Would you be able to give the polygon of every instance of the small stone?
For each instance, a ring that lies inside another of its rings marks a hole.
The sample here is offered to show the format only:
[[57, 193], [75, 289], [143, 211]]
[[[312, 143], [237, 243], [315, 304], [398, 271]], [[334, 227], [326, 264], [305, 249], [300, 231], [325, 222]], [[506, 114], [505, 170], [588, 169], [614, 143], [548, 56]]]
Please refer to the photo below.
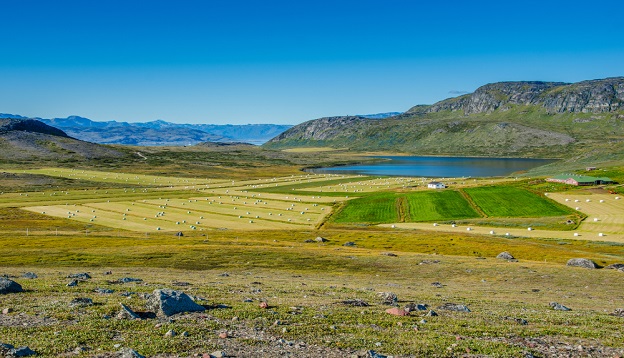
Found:
[[111, 289], [97, 288], [93, 291], [96, 293], [101, 294], [110, 294], [114, 293], [114, 290]]
[[183, 331], [181, 334], [182, 337], [188, 337], [189, 335], [190, 334], [186, 331]]
[[[383, 355], [378, 353], [373, 350], [370, 350], [366, 352], [366, 358], [387, 358], [387, 356]], [[375, 345], [377, 346], [381, 346], [381, 342], [376, 342]]]
[[70, 287], [74, 287], [78, 285], [78, 280], [75, 280], [75, 279], [71, 281], [65, 286]]
[[74, 274], [71, 274], [67, 276], [67, 278], [71, 278], [75, 279], [84, 280], [91, 279], [91, 276], [87, 273], [78, 273]]
[[411, 312], [414, 311], [426, 311], [428, 308], [429, 307], [425, 304], [421, 304], [409, 303], [404, 307], [405, 311]]
[[505, 251], [500, 253], [496, 256], [497, 259], [506, 260], [511, 260], [516, 259], [508, 252]]
[[142, 318], [127, 306], [122, 303], [120, 303], [121, 309], [119, 313], [117, 314], [116, 318], [122, 320], [124, 319], [133, 320], [141, 319]]
[[[128, 348], [123, 348], [119, 353], [121, 357], [122, 358], [145, 358], [144, 356], [140, 354], [136, 351], [132, 349]], [[116, 348], [117, 348], [122, 345], [115, 344]]]
[[451, 303], [446, 303], [442, 305], [437, 308], [439, 309], [458, 312], [466, 312], [468, 313], [472, 311], [467, 307], [467, 306], [459, 304]]
[[437, 288], [441, 288], [444, 286], [439, 282], [434, 282], [430, 284], [432, 285], [432, 286]]
[[349, 299], [351, 300], [346, 300], [341, 302], [342, 304], [350, 306], [361, 307], [368, 307], [369, 305], [370, 304], [365, 301], [360, 299]]
[[27, 272], [21, 275], [22, 278], [31, 279], [35, 279], [39, 276], [32, 272]]
[[565, 311], [570, 311], [571, 309], [563, 305], [556, 302], [552, 302], [548, 305], [554, 310]]
[[605, 267], [605, 269], [612, 269], [617, 270], [624, 269], [624, 264], [620, 263], [614, 263], [616, 264], [612, 264]]
[[14, 348], [8, 351], [8, 356], [19, 357], [23, 357], [37, 355], [37, 353], [26, 346], [22, 346], [24, 347]]
[[591, 260], [583, 258], [574, 258], [569, 260], [568, 261], [566, 265], [569, 266], [576, 267], [580, 267], [590, 269], [595, 269], [599, 267]]
[[167, 337], [174, 337], [178, 334], [173, 330], [170, 330], [166, 332], [164, 336]]
[[429, 311], [426, 315], [426, 316], [431, 317], [438, 316], [438, 314], [433, 310], [429, 310]]
[[80, 297], [78, 298], [74, 298], [69, 304], [70, 306], [75, 307], [77, 306], [82, 307], [94, 305], [92, 299], [88, 298]]
[[344, 243], [343, 246], [350, 247], [356, 246], [356, 243], [354, 242], [349, 241], [349, 242]]
[[215, 358], [222, 358], [226, 357], [226, 353], [222, 351], [216, 351], [211, 353], [211, 356]]
[[139, 278], [124, 277], [117, 280], [118, 283], [123, 283], [138, 282], [142, 282], [143, 280]]
[[401, 316], [409, 316], [409, 311], [396, 307], [385, 310], [387, 311], [385, 312], [392, 315]]
[[14, 281], [4, 277], [0, 277], [0, 294], [16, 293], [23, 292], [23, 289], [21, 285]]
[[2, 310], [2, 314], [6, 315], [13, 312], [13, 309], [11, 308], [5, 308]]
[[381, 300], [381, 304], [388, 305], [396, 305], [398, 301], [398, 299], [397, 295], [391, 292], [381, 292], [377, 294], [380, 296]]
[[392, 257], [397, 257], [398, 255], [394, 253], [390, 252], [382, 252], [381, 255]]
[[73, 351], [73, 353], [78, 355], [83, 353], [89, 350], [88, 348], [83, 346], [78, 346], [80, 347], [76, 347]]
[[227, 332], [222, 332], [218, 334], [219, 338], [224, 339], [228, 338], [229, 336]]
[[317, 242], [327, 242], [328, 240], [326, 238], [320, 237], [318, 237], [314, 240]]
[[624, 308], [616, 308], [613, 313], [610, 314], [610, 315], [618, 317], [624, 317]]
[[260, 303], [259, 306], [259, 307], [263, 309], [267, 309], [269, 307], [267, 302], [264, 301]]

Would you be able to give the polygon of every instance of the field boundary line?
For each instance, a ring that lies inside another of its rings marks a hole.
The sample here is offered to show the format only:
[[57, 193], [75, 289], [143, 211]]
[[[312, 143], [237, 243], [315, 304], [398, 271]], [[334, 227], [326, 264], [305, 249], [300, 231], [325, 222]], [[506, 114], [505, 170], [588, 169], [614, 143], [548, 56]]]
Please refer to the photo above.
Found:
[[409, 206], [407, 200], [405, 196], [398, 196], [395, 200], [395, 204], [397, 212], [398, 220], [398, 222], [404, 223], [409, 218], [410, 218]]
[[464, 199], [469, 203], [482, 218], [487, 218], [489, 217], [474, 201], [471, 196], [462, 189], [458, 189], [457, 191], [461, 194]]

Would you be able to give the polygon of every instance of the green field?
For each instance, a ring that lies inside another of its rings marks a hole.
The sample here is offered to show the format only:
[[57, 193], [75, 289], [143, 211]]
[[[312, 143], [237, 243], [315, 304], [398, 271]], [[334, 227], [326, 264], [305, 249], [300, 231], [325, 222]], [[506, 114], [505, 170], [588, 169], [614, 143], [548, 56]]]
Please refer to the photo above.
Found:
[[[511, 186], [485, 186], [462, 189], [466, 195], [457, 190], [401, 192], [383, 192], [348, 201], [342, 209], [335, 214], [331, 221], [338, 224], [373, 224], [403, 222], [420, 222], [466, 220], [485, 218], [499, 218], [499, 220], [489, 220], [483, 223], [495, 226], [523, 226], [527, 220], [516, 223], [512, 219], [521, 218], [534, 218], [529, 222], [534, 226], [568, 230], [573, 226], [556, 224], [571, 219], [578, 223], [574, 211], [564, 206], [526, 190]], [[548, 218], [557, 218], [554, 223]], [[545, 221], [542, 226], [539, 221]]]
[[574, 212], [558, 204], [526, 190], [508, 186], [485, 186], [485, 187], [466, 188], [465, 191], [472, 199], [477, 206], [489, 217], [531, 217], [560, 216], [572, 214]]
[[351, 200], [336, 216], [332, 221], [339, 224], [350, 223], [365, 223], [369, 224], [390, 223], [399, 221], [399, 211], [398, 207], [401, 203], [397, 201], [401, 197], [393, 193], [388, 192]]
[[458, 219], [475, 218], [480, 217], [479, 213], [467, 202], [459, 192], [447, 190], [449, 191], [426, 191], [413, 193], [406, 196], [409, 209], [409, 217], [411, 222]]

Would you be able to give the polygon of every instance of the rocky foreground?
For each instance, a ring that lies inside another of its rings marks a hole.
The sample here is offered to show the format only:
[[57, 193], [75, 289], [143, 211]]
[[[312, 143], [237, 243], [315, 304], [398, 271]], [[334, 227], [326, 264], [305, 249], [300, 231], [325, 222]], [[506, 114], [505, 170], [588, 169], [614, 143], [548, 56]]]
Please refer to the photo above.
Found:
[[[77, 270], [40, 268], [6, 268], [0, 283], [0, 353], [6, 356], [185, 357], [377, 357], [440, 356], [490, 357], [509, 356], [538, 357], [624, 357], [621, 328], [624, 323], [624, 297], [621, 283], [624, 265], [618, 264], [602, 269], [590, 259], [571, 259], [566, 266], [518, 262], [508, 251], [494, 259], [462, 259], [447, 257], [416, 256], [409, 258], [411, 271], [398, 276], [380, 269], [380, 275], [346, 277], [336, 273], [300, 274], [251, 269], [228, 272], [122, 268]], [[405, 259], [395, 254], [385, 256], [384, 261]]]

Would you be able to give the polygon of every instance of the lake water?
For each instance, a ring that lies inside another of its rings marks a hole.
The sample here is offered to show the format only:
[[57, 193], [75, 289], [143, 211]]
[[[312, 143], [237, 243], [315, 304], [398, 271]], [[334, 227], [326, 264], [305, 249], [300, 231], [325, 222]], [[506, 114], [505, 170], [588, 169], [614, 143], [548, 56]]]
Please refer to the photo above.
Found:
[[504, 176], [520, 171], [526, 170], [557, 161], [552, 159], [497, 158], [455, 157], [398, 156], [383, 156], [378, 158], [389, 159], [385, 161], [371, 164], [363, 164], [322, 168], [306, 169], [307, 172], [323, 174], [352, 174], [388, 176], [431, 177], [481, 177]]

